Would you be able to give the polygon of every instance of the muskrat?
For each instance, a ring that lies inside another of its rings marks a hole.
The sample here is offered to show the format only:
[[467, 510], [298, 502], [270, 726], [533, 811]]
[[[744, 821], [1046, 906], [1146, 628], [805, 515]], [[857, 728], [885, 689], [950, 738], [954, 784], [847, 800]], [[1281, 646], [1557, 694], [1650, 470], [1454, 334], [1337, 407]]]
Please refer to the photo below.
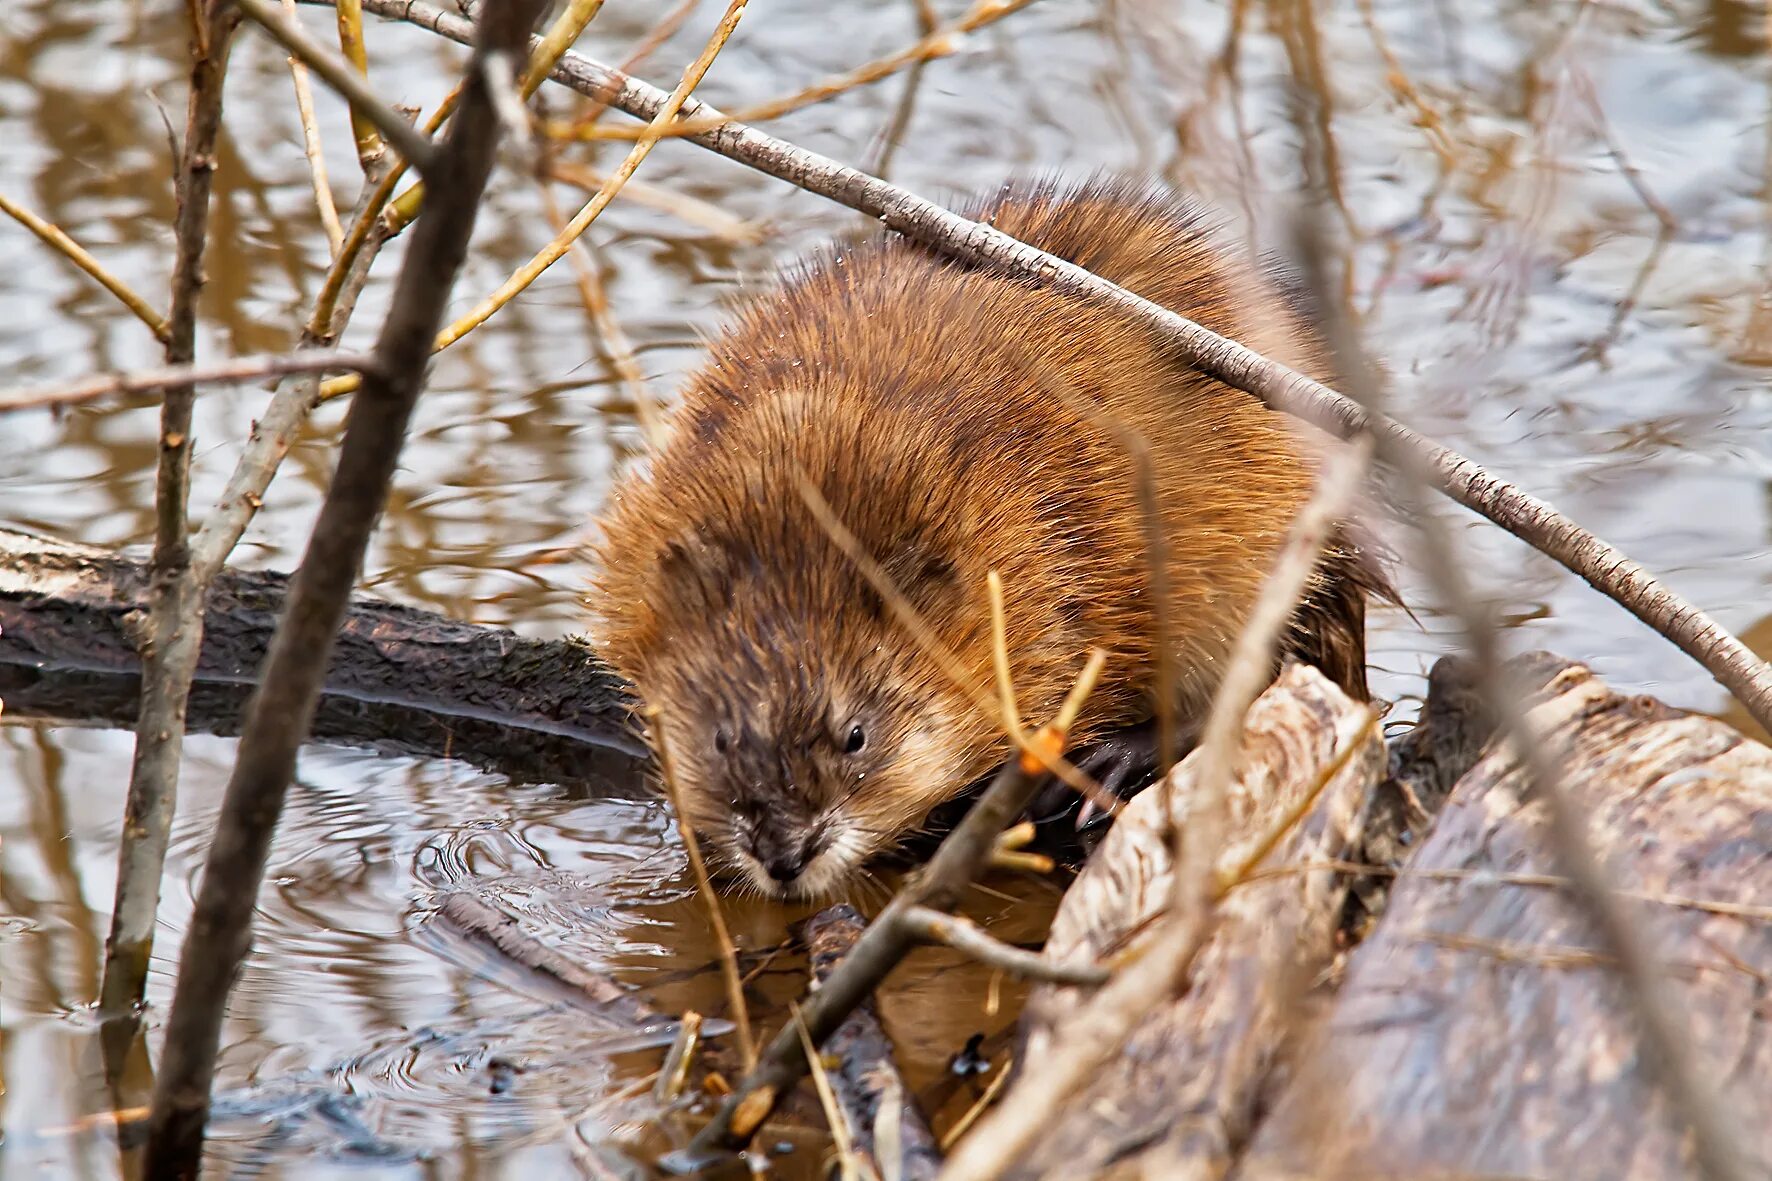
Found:
[[[902, 238], [832, 250], [788, 271], [772, 293], [750, 300], [688, 383], [650, 468], [621, 482], [603, 522], [594, 606], [600, 650], [649, 707], [649, 741], [667, 745], [685, 815], [723, 863], [767, 896], [827, 895], [1005, 759], [1009, 740], [926, 652], [810, 511], [800, 481], [806, 479], [980, 685], [992, 683], [987, 571], [1003, 580], [1013, 681], [1026, 717], [1045, 720], [1058, 707], [1091, 646], [1111, 654], [1104, 676], [1072, 734], [1124, 783], [1130, 767], [1150, 771], [1149, 744], [1115, 738], [1149, 733], [1155, 676], [1147, 554], [1128, 429], [1147, 443], [1166, 540], [1178, 719], [1199, 721], [1239, 627], [1314, 477], [1321, 445], [1286, 416], [1190, 367], [1130, 315], [940, 256]], [[1329, 377], [1325, 351], [1278, 270], [1225, 241], [1195, 203], [1162, 189], [1100, 176], [1069, 188], [1053, 182], [1009, 184], [963, 211], [1322, 380]], [[1342, 537], [1324, 556], [1285, 643], [1286, 655], [1314, 663], [1352, 695], [1365, 700], [1364, 599], [1384, 584], [1368, 554]]]

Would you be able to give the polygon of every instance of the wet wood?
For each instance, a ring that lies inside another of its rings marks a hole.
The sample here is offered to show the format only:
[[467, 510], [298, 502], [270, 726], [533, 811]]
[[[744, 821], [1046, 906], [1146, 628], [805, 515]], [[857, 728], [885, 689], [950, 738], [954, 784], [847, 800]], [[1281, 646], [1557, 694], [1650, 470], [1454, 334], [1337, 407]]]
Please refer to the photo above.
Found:
[[[1196, 961], [1192, 987], [1178, 1002], [1150, 1013], [1112, 1064], [1081, 1091], [1013, 1175], [1022, 1178], [1217, 1176], [1251, 1125], [1264, 1084], [1301, 1004], [1334, 960], [1348, 884], [1343, 875], [1322, 870], [1258, 880], [1231, 890], [1220, 908], [1220, 925]], [[1372, 716], [1313, 669], [1293, 664], [1249, 711], [1242, 766], [1231, 792], [1231, 840], [1220, 870], [1239, 867], [1302, 808], [1304, 815], [1258, 864], [1263, 867], [1348, 858], [1361, 846], [1361, 819], [1383, 768], [1383, 746]], [[1162, 797], [1152, 789], [1129, 804], [1064, 899], [1047, 945], [1047, 957], [1070, 963], [1112, 962], [1170, 899], [1172, 869]], [[1081, 1000], [1073, 989], [1043, 986], [1031, 995], [1023, 1020], [1022, 1071], [1037, 1072], [1043, 1051]], [[1180, 765], [1166, 785], [1182, 822], [1194, 784], [1194, 759]], [[1001, 1103], [1016, 1102], [1013, 1085]]]
[[[580, 644], [522, 638], [505, 629], [459, 622], [440, 615], [360, 596], [354, 598], [332, 659], [313, 732], [314, 739], [427, 756], [454, 757], [522, 779], [557, 782], [604, 794], [637, 790], [642, 751], [631, 732], [620, 682]], [[0, 695], [9, 714], [132, 726], [139, 688], [139, 646], [149, 586], [147, 564], [107, 551], [0, 529]], [[203, 647], [187, 723], [192, 730], [235, 735], [287, 593], [287, 574], [226, 569], [209, 589]]]
[[[860, 1004], [822, 1046], [831, 1086], [847, 1119], [858, 1154], [865, 1156], [879, 1177], [917, 1181], [937, 1177], [942, 1159], [937, 1143], [894, 1064], [891, 1047], [870, 1001]], [[853, 947], [866, 924], [860, 915], [846, 903], [827, 908], [807, 921], [805, 931], [814, 979], [821, 984]]]
[[[1253, 1141], [1240, 1178], [1486, 1176], [1649, 1180], [1694, 1176], [1684, 1137], [1646, 1081], [1645, 1065], [1608, 966], [1563, 890], [1501, 879], [1504, 875], [1553, 874], [1541, 806], [1523, 797], [1522, 776], [1507, 752], [1491, 750], [1459, 783], [1442, 815], [1409, 863], [1374, 934], [1352, 954], [1344, 986], [1298, 1057], [1297, 1073]], [[1772, 1126], [1772, 921], [1772, 752], [1718, 721], [1613, 692], [1579, 665], [1559, 672], [1532, 716], [1562, 763], [1566, 791], [1587, 810], [1589, 834], [1673, 976], [1678, 1012], [1741, 1127]], [[1747, 1137], [1766, 1157], [1761, 1166], [1772, 1176], [1772, 1137]]]

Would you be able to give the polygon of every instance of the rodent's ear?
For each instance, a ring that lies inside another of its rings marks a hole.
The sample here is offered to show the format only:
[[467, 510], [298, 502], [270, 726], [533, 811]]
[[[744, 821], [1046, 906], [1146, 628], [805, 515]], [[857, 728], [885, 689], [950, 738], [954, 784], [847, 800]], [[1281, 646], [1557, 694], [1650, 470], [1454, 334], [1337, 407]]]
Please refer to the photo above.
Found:
[[952, 554], [926, 539], [918, 538], [901, 544], [885, 556], [881, 565], [893, 584], [914, 605], [922, 611], [956, 596], [962, 591], [959, 565]]
[[660, 580], [672, 595], [711, 609], [723, 609], [729, 605], [732, 585], [730, 553], [726, 547], [709, 540], [700, 530], [694, 528], [666, 542], [659, 555], [658, 564]]

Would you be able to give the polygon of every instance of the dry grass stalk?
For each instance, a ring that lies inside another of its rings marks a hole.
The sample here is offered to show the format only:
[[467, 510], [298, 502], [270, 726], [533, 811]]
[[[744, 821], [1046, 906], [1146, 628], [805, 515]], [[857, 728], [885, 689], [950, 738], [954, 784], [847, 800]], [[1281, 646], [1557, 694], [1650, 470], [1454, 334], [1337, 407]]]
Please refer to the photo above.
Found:
[[1249, 706], [1271, 680], [1274, 651], [1330, 535], [1364, 477], [1370, 446], [1358, 441], [1332, 455], [1310, 500], [1302, 510], [1237, 642], [1213, 702], [1195, 759], [1200, 792], [1187, 823], [1172, 835], [1176, 842], [1174, 891], [1169, 910], [1138, 957], [1120, 971], [1077, 1013], [1036, 1072], [1025, 1074], [1014, 1107], [997, 1107], [956, 1150], [942, 1176], [953, 1181], [979, 1181], [1000, 1176], [1028, 1150], [1069, 1096], [1116, 1051], [1143, 1015], [1178, 989], [1211, 930], [1213, 910], [1222, 894], [1215, 866], [1224, 839], [1226, 797], [1234, 774], [1242, 722]]
[[[523, 291], [564, 255], [602, 212], [657, 143], [665, 126], [674, 118], [728, 40], [746, 8], [748, 0], [731, 0], [715, 31], [648, 126], [649, 134], [642, 136], [619, 167], [605, 181], [594, 196], [570, 220], [564, 230], [480, 304], [439, 333], [433, 347], [437, 352], [445, 349], [483, 323]], [[335, 396], [356, 388], [356, 379], [346, 377], [323, 384], [323, 396]]]
[[[664, 14], [659, 20], [621, 60], [620, 69], [630, 72], [645, 62], [654, 52], [679, 31], [699, 4], [699, 0], [681, 0], [678, 4]], [[583, 127], [595, 124], [609, 108], [607, 104], [593, 99], [588, 102], [575, 121], [575, 126]]]
[[[665, 213], [724, 241], [746, 245], [756, 244], [764, 238], [764, 230], [759, 225], [742, 219], [712, 203], [635, 179], [629, 179], [621, 194], [625, 201]], [[556, 159], [549, 164], [549, 173], [553, 178], [591, 192], [598, 190], [607, 181], [607, 174], [587, 166]]]
[[125, 282], [106, 268], [98, 259], [58, 227], [0, 193], [0, 210], [14, 219], [96, 281], [114, 296], [164, 344], [170, 338], [167, 320]]
[[[343, 242], [343, 229], [328, 179], [322, 141], [315, 112], [307, 68], [299, 58], [292, 55], [287, 58], [303, 135], [304, 152], [308, 161], [318, 215], [329, 245], [329, 257], [337, 258]], [[292, 22], [296, 19], [296, 0], [282, 0], [284, 12]]]
[[843, 1181], [860, 1181], [863, 1175], [861, 1159], [854, 1146], [854, 1136], [844, 1112], [838, 1103], [821, 1059], [814, 1046], [799, 1006], [791, 1005], [791, 1022], [797, 1033], [810, 1068], [815, 1088], [830, 1131], [839, 1175]]
[[171, 386], [242, 382], [276, 376], [344, 371], [367, 372], [375, 363], [370, 354], [322, 351], [289, 354], [249, 355], [203, 366], [187, 365], [90, 377], [56, 386], [0, 391], [0, 413], [28, 409], [72, 406], [110, 396], [161, 390]]
[[685, 818], [664, 728], [658, 710], [654, 708], [647, 711], [648, 724], [653, 733], [661, 780], [675, 816], [678, 830], [719, 947], [722, 973], [737, 1032], [742, 1060], [747, 1071], [756, 1068], [757, 1053], [735, 947], [716, 892], [712, 884], [693, 828]]
[[[664, 134], [675, 137], [690, 136], [712, 131], [731, 121], [760, 122], [779, 117], [885, 79], [909, 67], [954, 53], [960, 38], [1026, 7], [1033, 0], [978, 0], [963, 16], [946, 26], [936, 28], [911, 45], [848, 72], [788, 95], [725, 114], [686, 119], [670, 127]], [[551, 136], [592, 140], [636, 140], [644, 133], [630, 126], [609, 127], [581, 122], [545, 125], [544, 130]]]
[[321, 681], [368, 541], [382, 509], [426, 370], [430, 342], [463, 259], [495, 153], [499, 125], [485, 90], [482, 62], [486, 54], [520, 52], [541, 0], [512, 1], [491, 8], [472, 61], [461, 110], [432, 170], [437, 193], [405, 260], [376, 349], [378, 363], [362, 398], [353, 405], [334, 479], [327, 492], [248, 714], [185, 942], [156, 1082], [143, 1170], [149, 1178], [193, 1176], [198, 1172], [223, 1019], [232, 985], [248, 950], [255, 902], [300, 744], [310, 727]]
[[963, 1138], [981, 1116], [991, 1108], [1012, 1074], [1013, 1061], [1006, 1059], [1003, 1065], [978, 1099], [947, 1132], [941, 1139], [940, 1147], [945, 1153]]

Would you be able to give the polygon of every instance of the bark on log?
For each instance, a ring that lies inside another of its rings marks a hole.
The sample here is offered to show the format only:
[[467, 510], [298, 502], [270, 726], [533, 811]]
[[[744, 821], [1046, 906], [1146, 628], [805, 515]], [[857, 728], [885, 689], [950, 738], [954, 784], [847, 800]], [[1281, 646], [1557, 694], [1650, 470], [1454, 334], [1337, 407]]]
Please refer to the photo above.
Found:
[[[1693, 1177], [1689, 1145], [1651, 1083], [1610, 966], [1598, 955], [1573, 902], [1561, 889], [1518, 881], [1519, 875], [1554, 873], [1541, 804], [1522, 798], [1522, 775], [1506, 751], [1490, 751], [1458, 784], [1445, 810], [1406, 868], [1373, 935], [1352, 953], [1343, 986], [1296, 1056], [1296, 1069], [1233, 1176], [1241, 1179], [1484, 1176], [1607, 1181]], [[1563, 768], [1564, 790], [1587, 811], [1589, 833], [1674, 978], [1673, 990], [1695, 1048], [1747, 1129], [1772, 1127], [1772, 921], [1772, 752], [1717, 721], [1612, 692], [1581, 666], [1568, 666], [1553, 680], [1531, 716]], [[1772, 1135], [1745, 1137], [1764, 1157], [1759, 1166], [1772, 1176]]]
[[[836, 1060], [829, 1070], [830, 1083], [853, 1134], [856, 1151], [872, 1165], [876, 1176], [904, 1181], [923, 1181], [937, 1177], [942, 1161], [940, 1149], [895, 1066], [890, 1043], [870, 1002], [863, 1002], [821, 1047], [825, 1056]], [[824, 909], [806, 922], [805, 931], [814, 980], [821, 984], [853, 946], [867, 924], [847, 903]]]
[[[1232, 890], [1221, 905], [1219, 926], [1195, 963], [1192, 988], [1174, 1004], [1148, 1014], [1115, 1061], [1080, 1093], [1013, 1175], [1023, 1179], [1150, 1176], [1173, 1178], [1218, 1176], [1251, 1127], [1267, 1073], [1297, 1015], [1297, 1006], [1335, 958], [1348, 882], [1336, 872], [1324, 870], [1262, 879]], [[1368, 796], [1383, 770], [1383, 744], [1370, 715], [1309, 666], [1292, 665], [1257, 702], [1248, 715], [1243, 758], [1231, 795], [1232, 842], [1219, 863], [1222, 871], [1239, 867], [1300, 808], [1309, 808], [1260, 863], [1264, 866], [1348, 858], [1358, 849]], [[1132, 800], [1068, 892], [1055, 920], [1045, 954], [1062, 962], [1102, 962], [1122, 951], [1170, 898], [1171, 863], [1161, 794], [1153, 789]], [[1025, 1012], [1018, 1072], [1038, 1072], [1044, 1049], [1079, 1001], [1073, 990], [1046, 986], [1033, 992]], [[1179, 765], [1167, 784], [1179, 821], [1184, 824], [1196, 759]], [[1013, 1085], [1001, 1103], [1017, 1102]], [[1332, 774], [1337, 755], [1352, 752]]]
[[[620, 681], [579, 644], [522, 638], [505, 629], [463, 623], [435, 614], [360, 596], [353, 601], [327, 676], [326, 691], [311, 734], [315, 740], [459, 759], [521, 779], [562, 783], [602, 794], [633, 793], [640, 785], [643, 751], [631, 730]], [[132, 725], [139, 686], [139, 639], [149, 580], [147, 565], [112, 552], [0, 529], [0, 697], [9, 713]], [[191, 729], [234, 735], [287, 593], [287, 574], [226, 570], [209, 589], [204, 641], [187, 724]]]

